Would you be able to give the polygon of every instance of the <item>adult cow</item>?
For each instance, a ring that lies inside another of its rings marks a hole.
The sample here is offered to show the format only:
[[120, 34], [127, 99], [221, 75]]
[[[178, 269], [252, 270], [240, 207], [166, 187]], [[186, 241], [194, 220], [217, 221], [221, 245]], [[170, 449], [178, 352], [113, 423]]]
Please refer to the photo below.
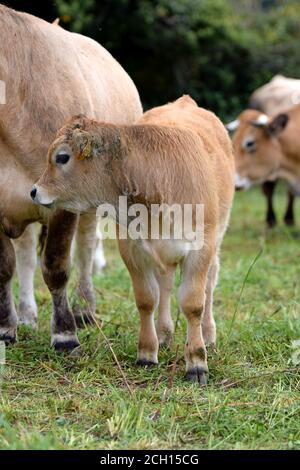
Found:
[[0, 5], [0, 38], [1, 42], [0, 65], [0, 79], [6, 86], [6, 104], [0, 104], [0, 312], [0, 338], [7, 343], [15, 342], [18, 322], [11, 291], [11, 281], [15, 266], [15, 253], [11, 240], [21, 237], [27, 226], [37, 221], [47, 224], [47, 237], [42, 258], [42, 270], [45, 281], [52, 295], [53, 306], [51, 343], [57, 351], [73, 349], [79, 345], [74, 317], [69, 306], [66, 290], [70, 264], [70, 247], [75, 229], [79, 223], [79, 246], [84, 252], [84, 262], [81, 268], [81, 281], [89, 297], [91, 285], [87, 278], [89, 276], [95, 236], [95, 217], [93, 213], [82, 216], [78, 223], [78, 216], [69, 212], [59, 210], [54, 211], [35, 205], [30, 198], [29, 191], [44, 169], [48, 146], [65, 120], [78, 112], [118, 124], [131, 124], [141, 115], [142, 110], [137, 90], [127, 74], [105, 49], [91, 39], [69, 32], [30, 15], [16, 12]]
[[240, 117], [241, 123], [233, 138], [233, 142], [235, 153], [236, 173], [236, 182], [239, 187], [246, 189], [255, 184], [260, 184], [269, 179], [277, 178], [281, 178], [287, 181], [292, 189], [295, 195], [299, 196], [300, 192], [300, 139], [299, 135], [300, 115], [300, 105], [296, 105], [290, 109], [285, 113], [280, 113], [274, 116], [262, 115], [259, 111], [253, 110], [245, 110]]
[[[280, 75], [276, 75], [266, 84], [256, 90], [251, 96], [249, 102], [249, 108], [260, 111], [265, 114], [272, 115], [285, 112], [295, 105], [300, 103], [300, 80], [290, 78]], [[276, 226], [276, 217], [273, 205], [273, 200], [274, 192], [277, 181], [274, 181], [266, 181], [262, 186], [263, 192], [267, 200], [267, 208], [266, 221], [269, 227]], [[294, 195], [292, 190], [289, 186], [288, 193], [288, 202], [284, 218], [286, 225], [294, 225]], [[241, 122], [239, 118], [225, 126], [230, 130], [236, 130]]]

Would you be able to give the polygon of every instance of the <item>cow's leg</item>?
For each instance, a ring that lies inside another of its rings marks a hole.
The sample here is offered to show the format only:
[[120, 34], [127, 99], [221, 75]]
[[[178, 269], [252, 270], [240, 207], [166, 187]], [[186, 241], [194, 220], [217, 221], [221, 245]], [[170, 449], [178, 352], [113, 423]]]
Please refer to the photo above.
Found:
[[273, 198], [275, 187], [277, 183], [276, 181], [267, 181], [262, 185], [262, 189], [265, 196], [266, 196], [267, 202], [267, 208], [266, 221], [267, 225], [271, 228], [275, 226], [277, 222], [276, 220], [276, 216], [273, 207]]
[[159, 345], [155, 326], [154, 313], [158, 305], [159, 297], [159, 286], [153, 271], [149, 269], [138, 268], [135, 262], [131, 257], [130, 252], [130, 243], [125, 240], [119, 240], [119, 246], [121, 255], [128, 269], [132, 280], [136, 304], [140, 315], [140, 329], [138, 346], [137, 365], [144, 366], [150, 366], [158, 363], [158, 351]]
[[51, 343], [57, 351], [66, 351], [71, 350], [79, 346], [79, 343], [76, 332], [76, 323], [68, 302], [66, 287], [69, 276], [70, 268], [70, 249], [73, 237], [77, 224], [77, 216], [65, 211], [55, 211], [50, 215], [48, 225], [47, 237], [42, 258], [42, 270], [45, 281], [52, 295], [53, 309], [51, 337]]
[[205, 384], [208, 371], [207, 362], [207, 356], [205, 344], [203, 336], [201, 323], [205, 306], [205, 290], [207, 283], [208, 272], [214, 256], [207, 244], [200, 252], [190, 252], [183, 263], [182, 272], [182, 281], [179, 291], [179, 300], [181, 308], [187, 320], [187, 338], [185, 348], [186, 370], [186, 375], [189, 380], [197, 382], [201, 384]]
[[100, 229], [97, 226], [96, 237], [97, 235], [96, 250], [94, 256], [93, 270], [93, 274], [100, 274], [105, 266], [106, 266], [106, 261], [104, 251], [102, 236]]
[[93, 323], [94, 316], [96, 305], [92, 279], [94, 255], [95, 253], [97, 240], [96, 235], [96, 216], [93, 214], [85, 214], [80, 216], [77, 229], [76, 241], [77, 258], [78, 262], [79, 278], [77, 290], [77, 294], [79, 301], [74, 306], [73, 310], [77, 325], [81, 326], [85, 323]]
[[159, 344], [168, 346], [171, 344], [174, 332], [174, 324], [171, 315], [170, 301], [173, 284], [173, 279], [174, 275], [175, 267], [170, 267], [166, 273], [167, 274], [160, 274], [158, 277], [159, 289], [160, 293], [158, 311], [158, 316], [156, 324], [156, 328]]
[[13, 241], [16, 255], [16, 262], [19, 285], [19, 306], [18, 311], [19, 323], [31, 326], [35, 328], [37, 325], [37, 307], [34, 295], [34, 276], [37, 262], [36, 243], [36, 235], [35, 224], [30, 224], [25, 230], [21, 237]]
[[216, 342], [216, 326], [215, 321], [213, 315], [213, 293], [217, 282], [219, 270], [219, 259], [216, 254], [210, 267], [208, 273], [205, 294], [206, 292], [205, 302], [205, 306], [202, 320], [201, 324], [203, 337], [206, 346], [210, 345], [215, 346]]
[[286, 212], [284, 218], [285, 223], [289, 226], [293, 226], [295, 224], [294, 213], [294, 205], [295, 195], [289, 189], [288, 191], [288, 202]]
[[0, 232], [0, 340], [4, 341], [6, 344], [15, 343], [17, 336], [17, 327], [18, 319], [14, 304], [12, 293], [12, 279], [15, 267], [15, 254], [13, 246], [9, 238]]

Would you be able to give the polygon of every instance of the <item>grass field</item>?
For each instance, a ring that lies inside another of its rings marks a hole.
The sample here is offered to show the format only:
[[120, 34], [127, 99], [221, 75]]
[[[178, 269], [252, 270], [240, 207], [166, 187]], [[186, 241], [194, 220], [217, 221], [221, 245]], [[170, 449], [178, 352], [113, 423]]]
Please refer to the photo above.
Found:
[[[153, 449], [159, 448], [196, 449], [300, 449], [300, 369], [292, 361], [292, 342], [300, 338], [300, 215], [296, 210], [297, 227], [289, 230], [282, 223], [270, 233], [266, 233], [264, 225], [264, 202], [259, 189], [236, 195], [231, 224], [223, 245], [220, 280], [215, 293], [215, 314], [218, 330], [218, 350], [209, 354], [210, 379], [208, 386], [203, 389], [184, 381], [183, 351], [185, 336], [185, 321], [180, 313], [172, 349], [160, 352], [160, 366], [150, 370], [139, 369], [135, 367], [138, 320], [128, 275], [112, 242], [107, 243], [108, 266], [104, 275], [94, 279], [97, 290], [97, 310], [104, 323], [103, 331], [108, 338], [127, 380], [127, 386], [103, 337], [96, 328], [88, 328], [78, 333], [84, 350], [80, 357], [59, 356], [49, 348], [50, 334], [49, 323], [51, 304], [49, 295], [38, 272], [36, 281], [39, 310], [39, 333], [20, 328], [18, 344], [8, 349], [0, 400], [0, 449]], [[282, 187], [276, 198], [276, 209], [282, 219], [285, 202], [284, 191]], [[173, 304], [174, 319], [179, 315], [174, 293]], [[177, 345], [179, 345], [177, 369], [174, 376], [174, 367]]]

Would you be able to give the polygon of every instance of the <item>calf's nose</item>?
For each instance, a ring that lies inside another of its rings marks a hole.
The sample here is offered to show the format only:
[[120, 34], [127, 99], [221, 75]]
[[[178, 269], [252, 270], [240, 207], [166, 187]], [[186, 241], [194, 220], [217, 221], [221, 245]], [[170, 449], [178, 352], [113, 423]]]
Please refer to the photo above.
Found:
[[37, 191], [36, 187], [33, 187], [33, 188], [30, 193], [30, 195], [32, 199], [32, 200], [36, 200], [35, 199], [37, 193]]

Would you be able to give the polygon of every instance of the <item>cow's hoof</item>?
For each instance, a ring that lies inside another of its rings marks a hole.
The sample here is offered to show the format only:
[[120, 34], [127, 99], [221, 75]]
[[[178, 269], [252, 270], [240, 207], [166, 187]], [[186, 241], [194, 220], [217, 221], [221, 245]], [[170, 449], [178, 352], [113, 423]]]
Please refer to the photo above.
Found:
[[21, 325], [28, 327], [34, 330], [36, 330], [38, 325], [37, 324], [37, 319], [33, 319], [19, 317], [19, 321], [18, 324]]
[[20, 302], [19, 308], [18, 311], [18, 324], [24, 325], [29, 327], [33, 329], [37, 329], [37, 309], [36, 305], [30, 305], [23, 303], [25, 302]]
[[146, 359], [139, 359], [136, 361], [136, 365], [142, 367], [152, 367], [157, 365], [157, 363]]
[[277, 221], [275, 218], [274, 220], [272, 219], [268, 220], [267, 221], [267, 228], [270, 229], [274, 229], [272, 228], [276, 227], [277, 223]]
[[294, 219], [290, 218], [285, 218], [284, 221], [287, 226], [294, 226], [295, 224], [295, 223]]
[[199, 367], [196, 367], [191, 369], [186, 372], [186, 379], [194, 383], [197, 383], [202, 386], [206, 385], [208, 380], [208, 371], [204, 369]]
[[31, 328], [35, 330], [36, 328], [37, 330], [37, 316], [32, 311], [30, 315], [29, 316], [28, 312], [19, 312], [18, 319], [18, 325], [23, 325]]
[[12, 344], [16, 343], [17, 339], [17, 334], [16, 329], [10, 329], [2, 327], [0, 329], [0, 341], [4, 342], [6, 346], [12, 345]]
[[80, 349], [80, 344], [76, 335], [75, 335], [54, 334], [56, 335], [53, 335], [52, 344], [56, 352], [61, 353], [74, 351], [76, 348]]

